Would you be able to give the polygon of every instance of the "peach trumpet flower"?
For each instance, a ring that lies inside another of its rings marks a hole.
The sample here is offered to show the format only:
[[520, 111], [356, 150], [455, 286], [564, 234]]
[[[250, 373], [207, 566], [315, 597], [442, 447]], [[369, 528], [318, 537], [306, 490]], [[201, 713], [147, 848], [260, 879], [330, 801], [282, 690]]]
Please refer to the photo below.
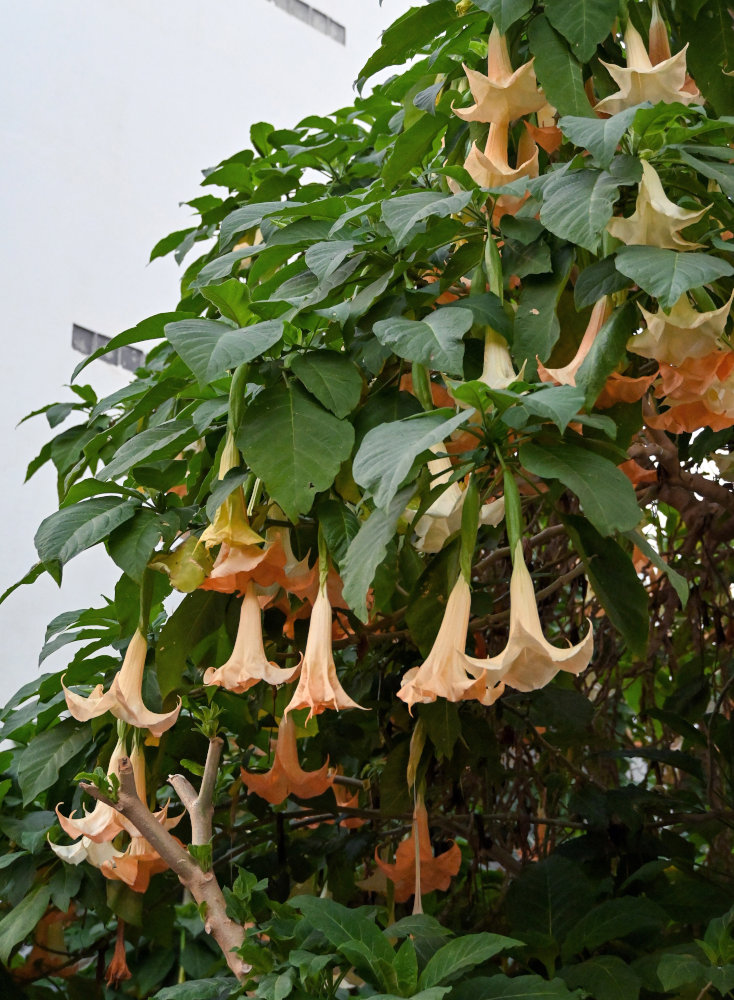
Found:
[[550, 369], [538, 361], [538, 375], [542, 382], [554, 382], [562, 385], [575, 386], [578, 372], [609, 315], [611, 310], [608, 297], [604, 295], [594, 306], [585, 333], [574, 357], [568, 364], [561, 368]]
[[264, 649], [260, 605], [256, 592], [254, 583], [250, 581], [247, 586], [240, 613], [240, 619], [233, 653], [226, 663], [217, 669], [210, 667], [204, 673], [204, 684], [220, 686], [235, 693], [243, 693], [262, 680], [275, 686], [293, 680], [300, 668], [300, 663], [291, 668], [283, 669], [268, 660]]
[[580, 643], [564, 649], [554, 646], [545, 639], [540, 620], [532, 580], [523, 558], [522, 543], [518, 539], [510, 585], [510, 619], [508, 644], [501, 653], [484, 661], [484, 667], [491, 671], [490, 679], [498, 675], [503, 683], [519, 691], [526, 692], [536, 690], [548, 684], [561, 669], [577, 675], [587, 668], [593, 654], [593, 636], [590, 620], [587, 634]]
[[668, 314], [660, 308], [653, 314], [639, 306], [646, 323], [646, 328], [641, 334], [633, 336], [626, 345], [628, 350], [639, 355], [670, 365], [679, 365], [689, 358], [700, 358], [724, 347], [721, 341], [734, 298], [734, 291], [728, 301], [718, 309], [698, 313], [692, 306], [685, 295], [681, 296]]
[[[243, 490], [240, 485], [229, 495], [217, 509], [213, 523], [201, 534], [201, 540], [208, 548], [220, 544], [240, 547], [260, 543], [264, 540], [250, 527]], [[238, 467], [240, 463], [239, 452], [232, 434], [228, 432], [220, 462], [218, 477], [221, 481], [231, 469]]]
[[488, 71], [486, 76], [463, 65], [475, 104], [467, 108], [457, 108], [452, 105], [453, 112], [463, 120], [492, 123], [506, 123], [522, 116], [540, 110], [546, 103], [546, 98], [538, 88], [532, 59], [513, 72], [505, 38], [493, 25], [488, 44]]
[[668, 430], [673, 433], [692, 432], [706, 425], [715, 431], [734, 426], [734, 351], [714, 351], [703, 358], [688, 358], [677, 367], [661, 364], [660, 371], [661, 381], [656, 391], [658, 396], [665, 396], [669, 409], [661, 414], [647, 414], [645, 420], [651, 427]]
[[[68, 818], [60, 812], [60, 802], [56, 807], [55, 811], [60, 825], [66, 834], [73, 839], [85, 837], [90, 841], [100, 844], [111, 840], [121, 832], [127, 828], [124, 820], [114, 807], [96, 799], [94, 809], [89, 813], [85, 807], [83, 816], [77, 820], [72, 813]], [[117, 775], [119, 761], [126, 756], [126, 749], [123, 740], [118, 740], [111, 756], [107, 772], [108, 776]]]
[[501, 669], [490, 665], [487, 660], [474, 658], [464, 652], [470, 615], [471, 594], [469, 585], [461, 573], [449, 596], [439, 632], [424, 663], [407, 671], [403, 677], [398, 697], [407, 703], [411, 712], [415, 703], [430, 703], [441, 697], [453, 702], [476, 699], [487, 705], [491, 704], [502, 694], [504, 687], [501, 683], [496, 687], [488, 687], [486, 670], [497, 671], [499, 682]]
[[523, 132], [518, 144], [517, 159], [517, 167], [511, 167], [508, 158], [508, 122], [491, 123], [484, 151], [483, 153], [475, 143], [472, 147], [463, 166], [478, 185], [489, 188], [497, 188], [523, 177], [538, 177], [538, 148], [527, 132]]
[[103, 684], [97, 685], [87, 698], [75, 693], [62, 684], [68, 708], [72, 716], [79, 721], [86, 722], [109, 711], [117, 718], [135, 727], [149, 730], [152, 735], [158, 737], [175, 724], [181, 708], [181, 698], [175, 709], [167, 713], [154, 713], [145, 707], [142, 697], [142, 681], [148, 645], [146, 636], [138, 627], [129, 644], [120, 671], [115, 676], [108, 691], [104, 693]]
[[112, 958], [105, 972], [105, 980], [107, 984], [115, 989], [118, 987], [120, 982], [130, 979], [132, 975], [127, 965], [125, 943], [124, 930], [125, 926], [124, 921], [118, 918], [115, 945]]
[[[666, 36], [667, 58], [659, 58], [666, 53], [661, 45], [660, 30], [661, 21], [658, 13], [658, 24], [651, 24], [650, 43], [650, 53], [646, 48], [640, 35], [630, 21], [625, 32], [624, 38], [627, 61], [626, 68], [601, 61], [620, 90], [596, 103], [595, 111], [612, 115], [646, 101], [653, 103], [680, 103], [686, 105], [702, 102], [702, 97], [686, 71], [686, 55], [687, 43], [675, 56], [670, 56]], [[656, 62], [650, 57], [654, 54]]]
[[349, 697], [343, 689], [338, 679], [332, 651], [332, 620], [331, 605], [327, 594], [326, 579], [321, 584], [312, 609], [306, 647], [303, 657], [299, 682], [291, 700], [285, 709], [285, 715], [294, 710], [309, 707], [309, 718], [328, 709], [338, 710], [352, 708], [365, 710]]
[[272, 804], [280, 804], [291, 794], [303, 799], [310, 798], [323, 794], [333, 783], [333, 776], [329, 774], [329, 763], [328, 759], [322, 768], [312, 772], [304, 771], [300, 766], [298, 755], [294, 721], [285, 713], [280, 722], [274, 760], [269, 772], [262, 774], [254, 774], [241, 768], [242, 779], [249, 792], [256, 794]]
[[394, 863], [384, 862], [375, 850], [375, 860], [381, 871], [394, 884], [394, 899], [399, 903], [407, 901], [413, 894], [416, 898], [414, 912], [422, 912], [421, 898], [423, 894], [436, 890], [445, 891], [460, 869], [462, 857], [459, 848], [454, 841], [449, 849], [435, 857], [431, 846], [427, 812], [422, 796], [418, 796], [414, 811], [411, 835], [397, 846]]
[[628, 245], [641, 245], [678, 250], [695, 249], [702, 245], [687, 240], [680, 235], [681, 230], [699, 221], [709, 209], [710, 205], [698, 210], [683, 209], [668, 199], [656, 170], [648, 161], [642, 160], [642, 178], [639, 186], [634, 213], [629, 218], [615, 217], [609, 221], [606, 228], [611, 235]]

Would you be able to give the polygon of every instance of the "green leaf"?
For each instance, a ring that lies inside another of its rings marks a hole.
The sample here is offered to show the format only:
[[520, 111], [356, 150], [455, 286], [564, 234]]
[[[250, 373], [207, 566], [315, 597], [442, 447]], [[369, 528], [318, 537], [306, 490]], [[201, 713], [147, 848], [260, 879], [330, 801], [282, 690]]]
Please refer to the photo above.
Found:
[[620, 309], [615, 310], [598, 333], [576, 376], [576, 385], [584, 390], [587, 408], [592, 407], [605, 385], [607, 378], [616, 368], [619, 361], [624, 357], [626, 345], [638, 325], [638, 313], [633, 303], [627, 303]]
[[488, 933], [465, 934], [449, 942], [439, 949], [428, 962], [419, 979], [419, 988], [423, 989], [440, 984], [451, 982], [467, 970], [484, 963], [501, 952], [514, 947], [522, 946], [522, 942], [510, 937]]
[[423, 721], [426, 731], [440, 758], [451, 759], [455, 745], [461, 734], [461, 721], [457, 705], [442, 698], [438, 698], [435, 702], [418, 705], [419, 718]]
[[146, 460], [172, 456], [178, 453], [184, 445], [190, 443], [197, 435], [197, 431], [189, 421], [179, 419], [168, 421], [135, 434], [118, 448], [113, 459], [97, 473], [97, 480], [113, 479]]
[[419, 321], [396, 317], [376, 322], [373, 327], [374, 333], [380, 343], [392, 349], [399, 357], [422, 364], [432, 370], [457, 376], [462, 375], [464, 350], [463, 337], [473, 324], [473, 314], [469, 309], [447, 308], [437, 310]]
[[608, 168], [612, 161], [621, 138], [630, 126], [639, 108], [648, 105], [636, 105], [618, 113], [607, 119], [600, 119], [583, 116], [566, 115], [560, 118], [558, 125], [565, 136], [579, 148], [588, 150], [601, 168]]
[[665, 954], [661, 958], [656, 971], [664, 990], [668, 992], [687, 985], [702, 986], [709, 981], [711, 969], [694, 957], [686, 954]]
[[561, 115], [569, 115], [596, 118], [584, 90], [581, 66], [562, 37], [554, 30], [545, 15], [539, 15], [529, 24], [528, 33], [530, 51], [535, 57], [534, 67], [538, 80], [551, 104], [556, 107]]
[[521, 463], [528, 471], [545, 479], [556, 479], [578, 496], [585, 515], [604, 537], [617, 531], [624, 532], [637, 527], [643, 515], [637, 505], [634, 489], [629, 480], [611, 461], [594, 452], [569, 442], [564, 441], [560, 443], [539, 445], [533, 442], [522, 446], [519, 453]]
[[512, 339], [514, 314], [506, 312], [499, 298], [493, 293], [489, 291], [461, 298], [456, 304], [452, 303], [441, 308], [444, 309], [460, 308], [464, 310], [470, 310], [474, 318], [474, 323], [490, 327], [510, 340]]
[[101, 497], [90, 499], [59, 510], [43, 520], [36, 533], [34, 541], [40, 560], [47, 566], [54, 563], [65, 564], [76, 555], [106, 538], [117, 527], [133, 517], [139, 505], [135, 502], [114, 497]]
[[626, 537], [635, 544], [640, 551], [649, 558], [656, 567], [666, 574], [681, 603], [682, 608], [686, 605], [689, 594], [689, 586], [685, 577], [671, 567], [661, 555], [650, 543], [646, 537], [639, 531], [631, 531], [626, 533]]
[[0, 959], [1, 963], [7, 963], [13, 948], [27, 936], [35, 927], [43, 916], [49, 904], [51, 892], [50, 887], [44, 883], [36, 886], [15, 906], [0, 921]]
[[612, 215], [614, 204], [619, 195], [619, 189], [616, 181], [608, 172], [591, 168], [574, 170], [558, 171], [552, 174], [543, 189], [543, 201], [540, 216], [541, 222], [556, 236], [582, 246], [592, 252], [596, 252], [603, 232]]
[[358, 533], [350, 545], [341, 565], [344, 599], [358, 617], [365, 623], [368, 618], [366, 600], [367, 592], [374, 579], [378, 567], [385, 558], [388, 545], [395, 534], [398, 521], [413, 493], [413, 489], [409, 488], [395, 495], [386, 509], [375, 509], [362, 525]]
[[354, 441], [354, 432], [351, 425], [335, 417], [316, 403], [299, 386], [278, 384], [260, 393], [245, 413], [237, 440], [248, 465], [264, 482], [272, 498], [293, 521], [311, 508], [315, 495], [331, 486], [343, 461], [349, 457]]
[[464, 191], [457, 194], [448, 195], [433, 191], [422, 191], [386, 200], [382, 207], [382, 217], [399, 246], [404, 245], [413, 228], [429, 217], [445, 217], [462, 211], [472, 199], [472, 191]]
[[155, 315], [144, 320], [134, 327], [119, 334], [82, 361], [75, 368], [70, 381], [73, 383], [84, 368], [96, 359], [105, 355], [121, 347], [150, 340], [165, 338], [164, 328], [167, 324], [176, 321], [191, 318], [192, 314], [187, 312], [169, 312]]
[[561, 942], [568, 931], [593, 904], [594, 888], [577, 865], [559, 855], [553, 855], [545, 861], [527, 866], [510, 886], [507, 898], [507, 910], [511, 929], [522, 937], [524, 933], [531, 932], [539, 933], [556, 942]]
[[400, 996], [407, 997], [413, 997], [416, 993], [418, 978], [418, 960], [415, 945], [410, 938], [406, 937], [396, 954], [394, 961], [394, 966], [397, 984], [397, 990]]
[[221, 223], [219, 244], [220, 248], [229, 245], [233, 238], [241, 233], [260, 225], [263, 220], [270, 215], [287, 214], [288, 209], [301, 206], [301, 202], [275, 201], [248, 203], [227, 215]]
[[597, 1000], [637, 1000], [642, 983], [640, 979], [627, 963], [615, 955], [605, 955], [592, 958], [582, 963], [568, 967], [559, 973], [569, 987], [583, 989]]
[[217, 629], [224, 617], [229, 596], [210, 591], [196, 590], [185, 598], [168, 619], [161, 630], [155, 653], [156, 672], [161, 695], [164, 700], [173, 691], [181, 686], [188, 659], [193, 657], [194, 652], [199, 643]]
[[452, 1000], [580, 1000], [583, 995], [580, 991], [570, 992], [563, 981], [557, 978], [547, 981], [536, 975], [526, 975], [510, 978], [504, 975], [497, 975], [490, 978], [481, 978], [464, 983], [452, 990]]
[[658, 299], [663, 309], [669, 311], [680, 297], [688, 290], [734, 274], [734, 267], [724, 260], [705, 253], [683, 252], [655, 247], [633, 245], [620, 247], [616, 253], [616, 269], [635, 282], [649, 294]]
[[297, 355], [290, 368], [309, 392], [317, 398], [320, 403], [340, 418], [346, 417], [359, 403], [364, 385], [360, 371], [354, 363], [344, 355], [334, 351], [320, 350]]
[[257, 358], [281, 339], [283, 334], [283, 322], [279, 320], [269, 320], [246, 327], [235, 329], [221, 321], [202, 319], [191, 319], [168, 325], [166, 329], [166, 336], [177, 352], [193, 372], [201, 384], [209, 383], [224, 374], [227, 370]]
[[351, 240], [331, 240], [317, 243], [306, 249], [305, 260], [307, 266], [317, 277], [321, 281], [326, 281], [339, 267], [355, 249], [355, 243]]
[[684, 14], [681, 27], [681, 37], [690, 43], [687, 55], [688, 67], [702, 91], [720, 116], [734, 114], [734, 97], [731, 78], [724, 76], [724, 72], [731, 73], [734, 68], [734, 37], [730, 12], [731, 4], [724, 0], [708, 0], [697, 12], [683, 8]]
[[0, 605], [17, 589], [21, 586], [34, 583], [46, 570], [46, 568], [41, 561], [32, 566], [30, 570], [18, 581], [6, 589], [0, 596]]
[[81, 726], [73, 719], [67, 719], [50, 729], [37, 735], [33, 739], [20, 753], [18, 759], [18, 780], [23, 796], [23, 806], [28, 805], [39, 795], [58, 781], [61, 769], [86, 749], [90, 743], [91, 733], [89, 727]]
[[371, 491], [377, 506], [383, 508], [388, 506], [419, 456], [434, 445], [440, 445], [452, 432], [469, 419], [474, 410], [468, 410], [446, 417], [451, 411], [443, 409], [396, 421], [381, 424], [369, 431], [365, 436], [354, 460], [352, 472], [355, 482]]
[[456, 12], [455, 5], [447, 0], [439, 0], [426, 7], [413, 8], [392, 24], [382, 35], [380, 48], [370, 57], [358, 74], [357, 86], [360, 91], [367, 79], [382, 69], [402, 62], [414, 54], [426, 44], [435, 40], [437, 36], [456, 20]]
[[240, 328], [246, 326], [251, 316], [249, 307], [250, 295], [247, 285], [235, 278], [232, 278], [219, 284], [201, 288], [200, 293], [217, 308], [223, 316], [231, 320]]
[[669, 921], [662, 909], [650, 899], [635, 897], [621, 897], [603, 902], [584, 915], [574, 927], [570, 929], [563, 946], [564, 957], [568, 958], [584, 950], [592, 951], [609, 942], [632, 935], [651, 935], [662, 929]]
[[563, 519], [574, 547], [583, 561], [591, 586], [613, 625], [620, 633], [634, 655], [643, 657], [647, 644], [649, 624], [648, 610], [648, 595], [636, 572], [630, 556], [612, 538], [603, 538], [588, 521], [581, 517], [569, 516]]
[[235, 980], [229, 978], [210, 978], [193, 980], [164, 988], [155, 993], [151, 1000], [227, 1000], [236, 986]]
[[397, 137], [390, 155], [383, 166], [382, 177], [386, 188], [390, 189], [410, 175], [411, 170], [421, 168], [422, 162], [433, 146], [439, 133], [445, 131], [446, 123], [445, 116], [425, 113]]
[[152, 510], [139, 507], [134, 513], [133, 517], [117, 528], [110, 535], [108, 546], [109, 553], [116, 564], [136, 582], [140, 584], [145, 569], [155, 547], [162, 537], [164, 529], [157, 514]]
[[605, 294], [611, 294], [629, 286], [630, 280], [616, 269], [614, 254], [596, 262], [583, 270], [579, 276], [574, 287], [574, 302], [577, 310], [581, 310], [586, 307], [595, 303]]
[[560, 333], [560, 324], [555, 311], [573, 265], [573, 254], [568, 250], [554, 255], [554, 274], [549, 277], [534, 278], [524, 281], [515, 319], [512, 354], [518, 370], [525, 364], [525, 378], [533, 379], [537, 371], [536, 355], [542, 362], [547, 361]]
[[150, 254], [149, 261], [151, 262], [157, 258], [165, 256], [178, 248], [189, 234], [197, 232], [196, 227], [192, 227], [171, 233], [157, 242]]
[[513, 24], [526, 14], [533, 7], [533, 0], [473, 0], [476, 6], [492, 15], [494, 22], [503, 36]]
[[544, 420], [552, 420], [562, 433], [584, 404], [583, 390], [572, 386], [558, 385], [560, 386], [546, 386], [531, 394], [521, 396], [505, 391], [491, 391], [488, 395], [504, 400], [511, 396], [520, 406], [507, 412], [502, 417], [509, 426], [517, 426], [511, 415], [519, 410], [539, 417]]
[[575, 0], [572, 5], [565, 0], [546, 0], [545, 13], [552, 25], [570, 44], [573, 54], [584, 64], [594, 55], [597, 46], [611, 31], [617, 14], [618, 0]]
[[323, 532], [329, 552], [339, 568], [351, 543], [359, 531], [360, 523], [357, 517], [342, 501], [327, 499], [319, 503], [316, 513], [320, 527]]

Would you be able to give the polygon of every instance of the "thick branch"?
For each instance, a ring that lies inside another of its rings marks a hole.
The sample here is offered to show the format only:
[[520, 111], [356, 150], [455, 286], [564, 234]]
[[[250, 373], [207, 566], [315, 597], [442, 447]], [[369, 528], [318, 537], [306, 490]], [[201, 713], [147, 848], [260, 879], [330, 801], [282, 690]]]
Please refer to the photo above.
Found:
[[[113, 802], [94, 786], [87, 784], [83, 786], [93, 797], [114, 807], [116, 811], [129, 820], [174, 872], [199, 905], [204, 904], [205, 915], [204, 920], [206, 931], [214, 937], [222, 951], [229, 967], [241, 982], [250, 968], [235, 952], [244, 942], [244, 928], [226, 916], [226, 904], [219, 885], [212, 871], [203, 872], [193, 858], [153, 815], [137, 794], [131, 762], [128, 757], [122, 757], [118, 767], [120, 785], [117, 802]], [[221, 750], [221, 740], [216, 751], [210, 749], [210, 756], [215, 760], [213, 765], [215, 772]], [[207, 768], [211, 759], [208, 755]]]
[[208, 845], [212, 839], [213, 796], [216, 779], [224, 741], [217, 737], [210, 741], [202, 780], [198, 796], [189, 780], [179, 774], [169, 776], [169, 782], [173, 787], [190, 816], [192, 829], [192, 845]]

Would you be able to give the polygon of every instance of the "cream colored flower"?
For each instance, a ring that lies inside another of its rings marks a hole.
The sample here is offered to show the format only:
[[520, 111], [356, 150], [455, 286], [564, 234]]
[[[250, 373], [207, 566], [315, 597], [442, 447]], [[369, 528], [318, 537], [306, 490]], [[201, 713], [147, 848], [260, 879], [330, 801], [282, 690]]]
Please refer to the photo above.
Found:
[[641, 334], [634, 336], [628, 341], [627, 349], [633, 353], [671, 365], [679, 365], [688, 358], [701, 358], [724, 346], [721, 341], [734, 298], [734, 291], [727, 302], [718, 309], [704, 312], [695, 311], [684, 294], [667, 314], [661, 308], [653, 314], [639, 306], [647, 327]]
[[147, 648], [147, 637], [138, 628], [129, 643], [120, 672], [116, 674], [108, 691], [104, 692], [102, 684], [97, 685], [87, 698], [75, 693], [62, 684], [68, 708], [72, 716], [83, 723], [110, 711], [117, 718], [135, 727], [148, 729], [153, 736], [159, 737], [176, 722], [181, 706], [180, 698], [175, 709], [167, 713], [155, 713], [147, 709], [142, 700], [142, 684]]
[[680, 250], [696, 249], [700, 244], [690, 242], [680, 235], [680, 230], [697, 222], [709, 211], [710, 205], [696, 211], [683, 209], [668, 199], [663, 188], [658, 174], [649, 162], [642, 160], [643, 177], [640, 183], [634, 214], [627, 218], [612, 218], [606, 226], [611, 235], [628, 245], [641, 245]]
[[610, 303], [606, 295], [594, 305], [585, 333], [574, 357], [568, 364], [561, 368], [553, 369], [546, 368], [542, 363], [538, 361], [538, 375], [542, 382], [554, 382], [562, 385], [575, 386], [577, 374], [589, 352], [597, 336], [608, 317], [610, 312]]
[[[594, 111], [612, 115], [646, 101], [653, 103], [680, 103], [687, 105], [702, 102], [700, 93], [687, 75], [686, 66], [686, 46], [675, 55], [654, 64], [639, 34], [630, 21], [624, 37], [627, 60], [626, 68], [601, 61], [620, 89], [615, 93], [597, 103]], [[654, 52], [656, 59], [664, 53], [660, 40], [660, 28], [659, 23], [651, 33], [651, 41], [655, 44]]]
[[[243, 547], [263, 542], [263, 538], [250, 527], [242, 487], [237, 487], [217, 509], [213, 523], [201, 534], [201, 541], [208, 547], [224, 543], [231, 547]], [[233, 435], [228, 432], [221, 458], [218, 477], [221, 481], [230, 470], [239, 466], [240, 462], [239, 453]]]
[[487, 660], [473, 658], [464, 652], [470, 615], [471, 594], [469, 586], [461, 573], [449, 597], [438, 634], [431, 650], [423, 664], [407, 671], [403, 677], [398, 697], [407, 703], [410, 709], [416, 703], [430, 703], [441, 697], [454, 702], [462, 700], [477, 699], [486, 704], [492, 704], [502, 692], [503, 684], [496, 688], [488, 687], [486, 671], [499, 673], [499, 669], [490, 665]]
[[285, 714], [304, 707], [309, 707], [309, 718], [328, 709], [362, 708], [345, 693], [338, 679], [332, 651], [332, 620], [331, 607], [324, 582], [320, 588], [312, 609], [306, 647], [302, 662], [299, 682], [291, 700], [285, 709]]
[[488, 326], [485, 335], [483, 370], [479, 380], [490, 388], [502, 390], [506, 388], [520, 377], [515, 372], [506, 339]]
[[261, 611], [254, 583], [249, 581], [241, 607], [239, 624], [233, 652], [228, 661], [217, 669], [209, 667], [204, 674], [204, 683], [208, 685], [217, 685], [236, 693], [243, 693], [262, 680], [275, 686], [292, 680], [298, 672], [300, 665], [284, 670], [268, 660], [265, 654], [262, 633]]
[[[517, 166], [511, 168], [508, 158], [508, 122], [491, 123], [484, 152], [474, 143], [464, 163], [464, 167], [476, 183], [485, 188], [497, 188], [523, 177], [538, 177], [538, 148], [527, 132], [523, 132], [518, 145]], [[519, 205], [522, 199], [515, 199]]]
[[122, 853], [114, 848], [110, 842], [98, 843], [87, 837], [82, 837], [78, 842], [67, 846], [59, 845], [48, 841], [49, 846], [58, 857], [67, 863], [75, 866], [85, 861], [100, 869], [102, 864], [113, 859], [122, 857]]
[[590, 621], [587, 636], [578, 644], [561, 650], [547, 641], [544, 637], [538, 611], [531, 577], [524, 562], [521, 540], [516, 545], [514, 563], [510, 587], [510, 622], [508, 643], [501, 653], [484, 661], [474, 661], [491, 671], [488, 681], [499, 677], [503, 683], [520, 691], [527, 692], [541, 688], [550, 682], [560, 669], [577, 675], [587, 668], [593, 654], [593, 635]]
[[451, 107], [455, 114], [464, 120], [492, 123], [505, 123], [540, 109], [546, 104], [546, 98], [538, 88], [532, 59], [513, 72], [505, 38], [494, 25], [489, 37], [488, 52], [488, 72], [486, 76], [463, 65], [476, 104], [466, 109]]

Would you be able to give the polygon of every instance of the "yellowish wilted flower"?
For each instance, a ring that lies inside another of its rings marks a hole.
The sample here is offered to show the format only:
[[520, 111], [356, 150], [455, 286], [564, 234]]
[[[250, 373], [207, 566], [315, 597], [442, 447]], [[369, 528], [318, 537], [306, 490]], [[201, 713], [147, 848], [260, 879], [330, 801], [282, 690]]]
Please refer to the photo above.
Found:
[[681, 250], [695, 249], [701, 245], [691, 242], [679, 235], [681, 230], [699, 221], [711, 206], [695, 211], [681, 208], [667, 198], [658, 174], [649, 162], [642, 160], [643, 175], [639, 187], [634, 214], [627, 218], [612, 218], [607, 225], [608, 233], [628, 245], [642, 245]]
[[687, 359], [703, 357], [724, 346], [721, 341], [734, 298], [734, 291], [728, 301], [718, 309], [703, 312], [699, 312], [693, 308], [685, 295], [681, 296], [668, 314], [661, 309], [653, 314], [639, 306], [646, 323], [646, 329], [640, 334], [632, 337], [627, 344], [628, 351], [671, 365], [679, 365]]

